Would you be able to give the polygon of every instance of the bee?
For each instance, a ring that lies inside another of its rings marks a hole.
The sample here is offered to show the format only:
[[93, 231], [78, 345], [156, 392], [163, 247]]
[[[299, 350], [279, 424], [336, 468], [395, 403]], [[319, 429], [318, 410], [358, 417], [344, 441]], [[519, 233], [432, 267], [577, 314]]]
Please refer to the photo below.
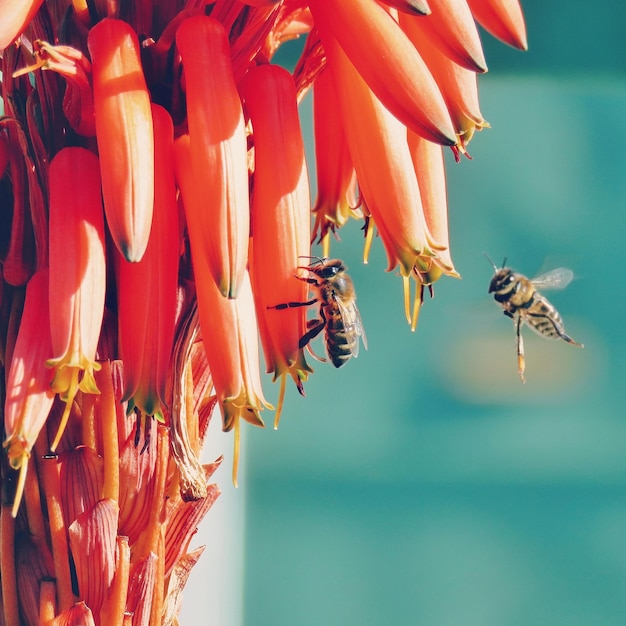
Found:
[[299, 340], [299, 347], [304, 348], [325, 329], [325, 345], [328, 356], [333, 365], [338, 368], [342, 366], [359, 353], [359, 337], [367, 350], [367, 342], [360, 314], [356, 305], [356, 296], [353, 282], [346, 272], [346, 267], [341, 260], [320, 258], [307, 266], [298, 266], [298, 270], [308, 271], [308, 276], [295, 276], [308, 284], [316, 297], [304, 302], [290, 302], [267, 307], [271, 309], [279, 309], [310, 306], [319, 303], [319, 317], [307, 321], [307, 331]]
[[522, 324], [526, 323], [536, 333], [547, 338], [559, 338], [575, 346], [583, 348], [583, 344], [578, 343], [565, 332], [563, 321], [558, 311], [537, 289], [563, 289], [573, 280], [573, 272], [566, 268], [560, 268], [550, 271], [531, 280], [525, 276], [505, 266], [506, 258], [503, 262], [503, 267], [499, 268], [485, 255], [494, 268], [495, 273], [489, 287], [489, 293], [493, 293], [496, 301], [502, 308], [505, 315], [514, 320], [517, 342], [518, 371], [520, 378], [524, 382], [525, 365], [523, 339], [521, 333]]

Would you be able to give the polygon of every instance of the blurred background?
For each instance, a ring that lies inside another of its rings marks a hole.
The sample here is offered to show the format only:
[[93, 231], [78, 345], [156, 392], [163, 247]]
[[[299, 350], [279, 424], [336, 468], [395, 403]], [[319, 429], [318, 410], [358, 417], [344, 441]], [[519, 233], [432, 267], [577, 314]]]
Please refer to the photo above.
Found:
[[[316, 362], [304, 399], [289, 387], [280, 430], [264, 430], [246, 428], [242, 487], [232, 489], [228, 461], [216, 477], [224, 492], [192, 545], [209, 544], [189, 587], [181, 623], [258, 626], [529, 626], [623, 626], [626, 622], [626, 421], [622, 398], [626, 360], [625, 308], [626, 146], [626, 4], [614, 1], [595, 4], [558, 0], [548, 3], [524, 2], [530, 50], [522, 54], [482, 33], [490, 73], [479, 78], [482, 112], [493, 128], [476, 135], [468, 148], [473, 158], [447, 164], [452, 255], [463, 280], [444, 278], [435, 285], [436, 298], [425, 302], [415, 334], [404, 320], [401, 278], [387, 272], [381, 241], [375, 241], [369, 264], [363, 266], [360, 224], [350, 223], [330, 250], [350, 267], [370, 348], [340, 370]], [[493, 271], [482, 252], [530, 277], [555, 267], [570, 266], [577, 278], [565, 291], [545, 293], [564, 317], [567, 332], [586, 346], [583, 350], [525, 332], [527, 384], [517, 377], [514, 328], [487, 292]], [[314, 168], [310, 97], [301, 108], [312, 176]], [[286, 48], [281, 61], [290, 67], [296, 60], [300, 43]], [[233, 436], [216, 433], [212, 444], [229, 452]], [[266, 379], [267, 394], [273, 401], [278, 390]], [[214, 566], [220, 552], [228, 566]]]

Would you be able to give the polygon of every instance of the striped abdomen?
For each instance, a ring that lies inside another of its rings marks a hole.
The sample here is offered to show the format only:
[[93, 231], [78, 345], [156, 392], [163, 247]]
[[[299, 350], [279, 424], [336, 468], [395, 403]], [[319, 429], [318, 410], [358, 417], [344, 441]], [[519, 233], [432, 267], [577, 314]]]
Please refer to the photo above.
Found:
[[342, 315], [341, 310], [334, 298], [323, 304], [324, 316], [326, 319], [326, 328], [325, 341], [327, 353], [333, 365], [338, 368], [345, 364], [354, 355], [355, 349], [355, 344], [359, 339], [358, 335], [354, 332], [354, 329], [347, 328]]
[[554, 306], [543, 296], [535, 291], [532, 298], [526, 306], [520, 310], [525, 322], [537, 333], [549, 338], [561, 338], [570, 343], [576, 343], [566, 334], [562, 318]]

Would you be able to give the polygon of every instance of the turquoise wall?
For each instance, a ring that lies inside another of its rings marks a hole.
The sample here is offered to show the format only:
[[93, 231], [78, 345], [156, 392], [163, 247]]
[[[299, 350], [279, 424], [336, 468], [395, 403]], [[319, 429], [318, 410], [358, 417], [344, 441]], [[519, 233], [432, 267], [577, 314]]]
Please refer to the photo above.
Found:
[[[482, 111], [492, 128], [477, 135], [470, 145], [471, 160], [448, 164], [452, 252], [463, 280], [441, 279], [434, 300], [426, 300], [415, 335], [404, 322], [401, 279], [386, 272], [381, 243], [376, 241], [369, 265], [361, 265], [361, 234], [354, 222], [331, 249], [351, 267], [370, 348], [338, 372], [328, 364], [317, 364], [304, 400], [290, 388], [279, 431], [246, 429], [247, 504], [245, 626], [537, 626], [623, 626], [626, 622], [626, 421], [623, 398], [626, 342], [625, 239], [626, 229], [626, 79], [625, 6], [617, 1], [595, 4], [561, 1], [548, 3], [526, 2], [530, 51], [521, 54], [483, 36], [491, 72], [480, 79]], [[492, 272], [482, 252], [531, 276], [557, 266], [571, 266], [577, 278], [565, 291], [549, 293], [572, 336], [586, 345], [582, 350], [526, 332], [527, 385], [517, 379], [513, 328], [486, 292]], [[303, 106], [303, 123], [310, 132], [310, 104]]]

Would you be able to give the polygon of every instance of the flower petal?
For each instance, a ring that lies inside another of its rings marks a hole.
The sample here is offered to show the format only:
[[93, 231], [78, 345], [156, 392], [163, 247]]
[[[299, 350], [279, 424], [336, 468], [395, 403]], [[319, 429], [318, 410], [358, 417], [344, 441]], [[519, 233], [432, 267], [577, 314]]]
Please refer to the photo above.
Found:
[[308, 176], [296, 103], [296, 95], [293, 80], [285, 69], [272, 65], [262, 65], [250, 70], [242, 82], [241, 91], [246, 111], [252, 121], [255, 160], [253, 186], [253, 216], [252, 225], [253, 239], [251, 263], [256, 308], [261, 324], [261, 333], [267, 367], [267, 371], [273, 371], [275, 379], [289, 372], [299, 388], [310, 372], [298, 343], [305, 332], [305, 307], [274, 310], [275, 305], [287, 302], [304, 302], [307, 298], [307, 284], [294, 278], [303, 258], [310, 256], [310, 206]]
[[405, 125], [426, 138], [444, 145], [455, 145], [456, 141], [453, 128], [443, 99], [435, 82], [422, 59], [397, 23], [383, 7], [373, 0], [311, 0], [310, 5], [325, 48], [327, 37], [332, 36], [337, 40], [360, 74], [388, 110]]
[[523, 50], [528, 50], [526, 26], [519, 0], [467, 0], [475, 20], [495, 37], [513, 47]]
[[127, 23], [113, 18], [104, 18], [89, 31], [88, 43], [92, 61], [95, 117], [102, 176], [102, 190], [107, 220], [114, 242], [124, 257], [131, 262], [141, 260], [147, 246], [152, 222], [154, 189], [154, 150], [152, 120], [149, 95], [141, 64], [137, 35]]
[[249, 211], [246, 138], [241, 104], [235, 83], [227, 35], [222, 25], [214, 19], [201, 15], [183, 20], [176, 34], [177, 47], [182, 55], [186, 88], [188, 121], [191, 150], [191, 165], [195, 182], [202, 196], [202, 203], [184, 203], [189, 228], [198, 231], [198, 238], [218, 288], [225, 297], [235, 298], [240, 287], [247, 261], [249, 230]]

